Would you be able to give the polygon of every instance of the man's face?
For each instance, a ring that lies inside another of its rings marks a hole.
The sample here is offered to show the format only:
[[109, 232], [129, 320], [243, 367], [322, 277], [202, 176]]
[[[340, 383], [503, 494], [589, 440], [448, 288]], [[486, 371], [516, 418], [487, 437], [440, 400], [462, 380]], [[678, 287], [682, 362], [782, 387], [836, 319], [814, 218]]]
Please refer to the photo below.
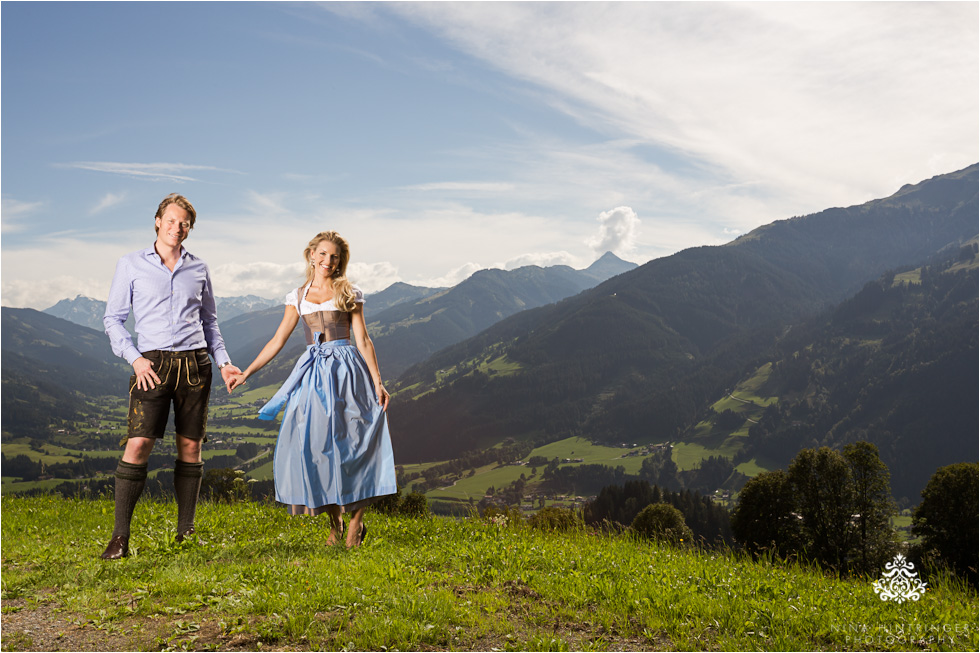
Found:
[[175, 248], [181, 245], [182, 241], [189, 235], [190, 228], [189, 215], [185, 210], [176, 204], [170, 204], [165, 210], [162, 217], [156, 219], [157, 241], [166, 246]]

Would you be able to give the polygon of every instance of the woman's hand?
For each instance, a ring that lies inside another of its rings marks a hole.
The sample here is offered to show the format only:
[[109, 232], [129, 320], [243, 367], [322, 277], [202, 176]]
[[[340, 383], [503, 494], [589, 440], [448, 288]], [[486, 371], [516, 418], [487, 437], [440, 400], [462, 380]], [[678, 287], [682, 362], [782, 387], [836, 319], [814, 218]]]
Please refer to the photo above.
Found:
[[382, 408], [385, 412], [390, 399], [390, 395], [384, 387], [380, 379], [375, 382], [375, 389], [379, 404]]
[[231, 375], [226, 381], [226, 386], [229, 393], [230, 393], [237, 387], [245, 384], [247, 378], [244, 373], [239, 372], [239, 373]]

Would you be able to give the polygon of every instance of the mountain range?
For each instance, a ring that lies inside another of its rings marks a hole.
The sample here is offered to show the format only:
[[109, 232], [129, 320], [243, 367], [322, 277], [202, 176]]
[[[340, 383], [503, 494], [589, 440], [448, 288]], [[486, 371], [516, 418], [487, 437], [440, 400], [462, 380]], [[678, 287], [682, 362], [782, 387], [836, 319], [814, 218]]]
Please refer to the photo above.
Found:
[[[635, 268], [636, 264], [625, 261], [608, 252], [587, 268], [578, 271], [567, 266], [526, 266], [512, 270], [491, 269], [479, 271], [450, 289], [413, 289], [421, 298], [397, 303], [379, 312], [374, 312], [374, 296], [367, 296], [365, 313], [382, 372], [386, 379], [394, 378], [411, 365], [423, 360], [433, 353], [476, 334], [499, 320], [523, 310], [555, 302], [593, 286], [615, 274]], [[251, 361], [273, 334], [282, 318], [282, 308], [241, 316], [222, 325], [222, 332], [235, 360]], [[258, 373], [250, 383], [261, 385], [280, 382], [287, 377], [303, 345], [301, 329], [297, 329], [278, 358]]]
[[[499, 320], [522, 310], [558, 301], [636, 266], [608, 252], [586, 268], [578, 271], [567, 266], [527, 266], [508, 271], [497, 269], [480, 270], [453, 288], [428, 288], [398, 282], [381, 291], [366, 296], [366, 313], [381, 367], [387, 378], [395, 377], [411, 365], [425, 359], [430, 354], [475, 334]], [[278, 327], [283, 315], [282, 302], [248, 295], [243, 297], [216, 298], [222, 335], [233, 359], [243, 367], [256, 356]], [[58, 302], [44, 312], [102, 332], [105, 302], [82, 296]], [[261, 372], [255, 382], [274, 383], [284, 380], [305, 343], [301, 329], [296, 328], [281, 355]], [[130, 315], [126, 325], [132, 332]]]
[[[724, 246], [692, 248], [651, 262], [554, 305], [521, 312], [407, 370], [393, 387], [397, 392], [390, 411], [393, 424], [397, 425], [396, 456], [404, 463], [447, 458], [511, 438], [545, 442], [577, 435], [612, 443], [676, 441], [700, 420], [708, 406], [752, 369], [756, 369], [787, 330], [859, 291], [865, 284], [888, 271], [925, 262], [945, 247], [957, 248], [978, 233], [977, 164], [963, 170], [904, 187], [890, 197], [847, 208], [836, 208], [763, 226]], [[976, 458], [975, 432], [956, 436], [969, 442], [969, 457]]]
[[[104, 331], [103, 320], [106, 306], [106, 302], [81, 295], [77, 295], [74, 299], [64, 299], [42, 312], [99, 331]], [[216, 308], [221, 321], [241, 315], [277, 306], [280, 302], [263, 298], [253, 295], [231, 297], [215, 297]], [[127, 319], [125, 324], [130, 333], [135, 333], [132, 324], [132, 314]]]
[[[578, 435], [605, 443], [678, 441], [691, 437], [693, 426], [711, 415], [710, 406], [762, 365], [772, 364], [767, 392], [780, 400], [752, 430], [740, 455], [765, 457], [778, 463], [802, 447], [844, 444], [857, 438], [875, 441], [905, 496], [913, 496], [937, 464], [976, 459], [976, 398], [978, 165], [904, 187], [888, 198], [774, 222], [721, 246], [692, 248], [638, 267], [608, 254], [584, 271], [560, 266], [481, 271], [453, 288], [421, 288], [399, 283], [367, 298], [368, 321], [385, 377], [394, 395], [390, 410], [396, 457], [400, 463], [448, 459], [466, 451], [490, 448], [510, 438], [539, 444]], [[100, 322], [104, 304], [80, 296], [42, 311], [3, 308], [3, 434], [42, 436], [53, 419], [73, 419], [85, 411], [83, 396], [121, 393], [130, 369], [111, 353]], [[246, 365], [274, 332], [283, 315], [278, 301], [239, 298], [225, 308], [274, 306], [227, 317], [220, 311], [222, 331], [236, 364]], [[298, 329], [282, 354], [249, 382], [253, 388], [280, 383], [303, 345]], [[96, 331], [53, 316], [52, 312], [93, 324]]]

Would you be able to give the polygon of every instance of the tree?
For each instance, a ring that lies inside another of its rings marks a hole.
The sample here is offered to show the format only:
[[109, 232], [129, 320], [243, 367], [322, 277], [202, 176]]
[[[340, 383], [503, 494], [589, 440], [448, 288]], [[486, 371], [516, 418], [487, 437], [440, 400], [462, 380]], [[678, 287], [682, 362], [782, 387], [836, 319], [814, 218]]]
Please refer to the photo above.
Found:
[[652, 484], [668, 489], [679, 489], [680, 485], [677, 479], [678, 469], [669, 449], [661, 449], [643, 460], [639, 474], [640, 478]]
[[922, 537], [922, 549], [927, 552], [932, 552], [957, 573], [977, 584], [978, 554], [978, 463], [959, 463], [940, 468], [935, 472], [922, 492], [923, 501], [914, 512], [912, 534]]
[[649, 505], [642, 510], [633, 521], [630, 528], [635, 533], [645, 538], [675, 544], [692, 543], [693, 533], [686, 524], [683, 515], [679, 509], [667, 504], [659, 503]]
[[236, 448], [236, 457], [242, 460], [250, 460], [258, 455], [259, 451], [259, 448], [257, 444], [250, 442], [246, 442], [238, 445]]
[[895, 512], [895, 505], [891, 495], [888, 467], [880, 460], [877, 447], [870, 442], [860, 441], [843, 447], [843, 455], [850, 466], [854, 489], [854, 512], [856, 523], [856, 557], [850, 569], [865, 574], [875, 574], [892, 558], [897, 548], [895, 533], [890, 524], [890, 518]]
[[743, 487], [731, 516], [732, 529], [735, 536], [754, 556], [766, 549], [784, 558], [798, 550], [801, 539], [801, 525], [798, 517], [794, 512], [795, 504], [791, 485], [787, 474], [781, 470], [761, 473]]
[[848, 554], [854, 542], [854, 530], [852, 523], [854, 500], [853, 478], [849, 464], [842, 454], [825, 447], [801, 450], [789, 466], [788, 475], [798, 512], [802, 520], [804, 547], [811, 558], [840, 572], [846, 570]]

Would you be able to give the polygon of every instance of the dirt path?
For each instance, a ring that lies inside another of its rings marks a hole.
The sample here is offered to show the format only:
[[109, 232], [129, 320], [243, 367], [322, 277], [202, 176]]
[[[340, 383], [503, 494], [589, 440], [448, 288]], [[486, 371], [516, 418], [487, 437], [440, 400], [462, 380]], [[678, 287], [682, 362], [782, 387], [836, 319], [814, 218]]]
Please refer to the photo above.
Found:
[[66, 611], [54, 600], [43, 596], [33, 600], [19, 599], [3, 600], [0, 618], [0, 645], [3, 651], [122, 651], [176, 649], [183, 650], [204, 650], [209, 649], [229, 651], [254, 650], [260, 645], [266, 651], [297, 650], [286, 649], [260, 642], [253, 632], [227, 635], [219, 621], [200, 614], [184, 623], [170, 616], [138, 617], [107, 622]]
[[[765, 408], [760, 406], [754, 402], [738, 398], [733, 395], [734, 394], [729, 393], [728, 397], [732, 399], [742, 403], [751, 405], [758, 408]], [[754, 420], [750, 418], [746, 418], [746, 420], [754, 424], [758, 424], [758, 421]]]

